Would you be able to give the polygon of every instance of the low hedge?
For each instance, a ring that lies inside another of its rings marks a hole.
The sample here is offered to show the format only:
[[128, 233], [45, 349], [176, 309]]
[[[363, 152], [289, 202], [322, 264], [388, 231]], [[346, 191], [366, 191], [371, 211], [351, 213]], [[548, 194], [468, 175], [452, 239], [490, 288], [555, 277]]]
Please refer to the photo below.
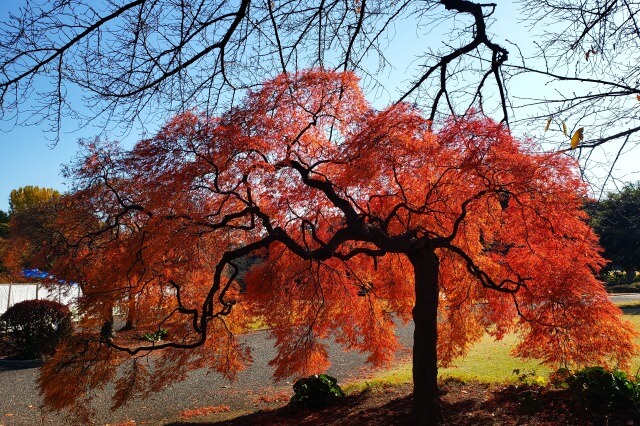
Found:
[[2, 347], [2, 353], [7, 354], [12, 358], [19, 359], [38, 359], [53, 354], [58, 344], [72, 332], [71, 312], [68, 307], [54, 301], [44, 300], [28, 300], [16, 304], [9, 308], [0, 318], [0, 333], [4, 336], [0, 340]]

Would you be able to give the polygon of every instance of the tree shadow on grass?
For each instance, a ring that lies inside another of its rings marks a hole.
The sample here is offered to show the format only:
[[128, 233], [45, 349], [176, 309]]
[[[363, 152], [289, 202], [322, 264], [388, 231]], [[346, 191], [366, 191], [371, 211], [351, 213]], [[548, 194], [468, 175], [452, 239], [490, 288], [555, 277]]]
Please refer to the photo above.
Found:
[[620, 308], [625, 315], [640, 315], [640, 304], [635, 304], [631, 305], [621, 306]]
[[[563, 424], [638, 424], [638, 414], [632, 406], [628, 412], [608, 413], [604, 416], [594, 413], [587, 407], [577, 406], [567, 390], [540, 386], [493, 384], [471, 381], [467, 382], [452, 380], [442, 382], [440, 388], [443, 425], [469, 426], [488, 425], [512, 426], [516, 425], [543, 426]], [[410, 385], [400, 388], [391, 387], [373, 392], [364, 392], [346, 397], [334, 406], [318, 409], [295, 410], [290, 407], [258, 412], [224, 421], [195, 423], [183, 422], [169, 423], [173, 426], [186, 425], [214, 426], [275, 425], [289, 426], [296, 425], [355, 425], [392, 426], [409, 425], [413, 401]]]
[[[218, 422], [203, 422], [199, 423], [189, 422], [177, 422], [169, 423], [165, 426], [192, 426], [196, 425], [203, 426], [231, 426], [254, 425], [319, 425], [330, 424], [340, 420], [344, 424], [350, 423], [357, 424], [357, 420], [366, 418], [375, 411], [383, 410], [384, 406], [374, 409], [363, 409], [359, 407], [368, 399], [369, 392], [365, 391], [360, 393], [344, 397], [336, 404], [322, 408], [295, 408], [289, 405], [276, 409], [257, 412], [232, 419]], [[402, 408], [407, 397], [389, 402], [389, 410], [397, 410]], [[389, 422], [388, 416], [384, 424], [391, 425], [400, 423]], [[376, 424], [369, 422], [359, 422], [359, 424]]]

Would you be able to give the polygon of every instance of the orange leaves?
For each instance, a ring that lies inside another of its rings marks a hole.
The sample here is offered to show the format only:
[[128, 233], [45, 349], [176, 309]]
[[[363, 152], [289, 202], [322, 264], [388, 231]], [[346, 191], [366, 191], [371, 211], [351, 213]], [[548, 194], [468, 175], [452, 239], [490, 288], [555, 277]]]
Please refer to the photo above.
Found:
[[585, 128], [581, 127], [576, 130], [571, 138], [571, 149], [575, 149], [584, 138], [583, 133], [584, 129]]
[[191, 409], [184, 410], [180, 412], [180, 417], [186, 419], [190, 419], [194, 417], [209, 415], [219, 413], [228, 412], [232, 409], [227, 405], [220, 405], [216, 406], [209, 406]]
[[523, 318], [519, 326], [523, 334], [523, 340], [515, 349], [516, 355], [540, 359], [545, 363], [551, 365], [576, 366], [599, 365], [621, 368], [628, 368], [628, 361], [638, 349], [631, 340], [638, 335], [631, 325], [621, 320], [619, 309], [610, 303], [602, 285], [592, 278], [581, 282], [579, 292], [572, 282], [573, 271], [567, 271], [560, 277], [565, 288], [559, 285], [549, 288], [547, 294], [534, 296], [529, 299], [527, 294], [522, 304]]
[[135, 359], [130, 362], [130, 369], [117, 380], [115, 386], [115, 392], [113, 400], [112, 410], [115, 410], [125, 404], [132, 396], [143, 394], [148, 391], [148, 386], [149, 372], [144, 363]]
[[[539, 152], [533, 142], [515, 140], [506, 127], [476, 113], [449, 119], [438, 128], [412, 106], [402, 103], [377, 112], [366, 102], [355, 74], [316, 69], [276, 77], [220, 118], [189, 112], [175, 117], [158, 134], [125, 153], [111, 145], [89, 149], [87, 165], [79, 171], [84, 187], [67, 199], [75, 209], [62, 209], [60, 234], [75, 243], [54, 269], [83, 283], [82, 328], [94, 338], [114, 306], [135, 314], [139, 332], [167, 328], [167, 341], [191, 347], [188, 352], [177, 348], [165, 349], [156, 359], [152, 376], [140, 368], [117, 383], [117, 404], [146, 389], [159, 390], [197, 368], [208, 368], [233, 378], [252, 358], [234, 337], [259, 317], [276, 341], [277, 353], [272, 362], [277, 377], [318, 373], [328, 368], [327, 339], [333, 339], [347, 349], [368, 353], [368, 362], [378, 365], [391, 361], [398, 347], [393, 321], [411, 319], [416, 285], [409, 256], [433, 250], [440, 260], [438, 349], [441, 365], [461, 356], [488, 330], [496, 339], [517, 330], [525, 337], [517, 353], [557, 363], [617, 357], [624, 361], [633, 350], [630, 327], [620, 322], [592, 273], [604, 264], [581, 208], [585, 189], [569, 158]], [[96, 370], [111, 378], [120, 359], [98, 357]], [[52, 406], [62, 407], [56, 384], [42, 384]], [[63, 384], [103, 385], [89, 377], [62, 379]], [[114, 341], [127, 348], [143, 345], [120, 335]], [[44, 376], [53, 381], [55, 369], [46, 367]], [[84, 219], [75, 227], [74, 216]], [[579, 143], [582, 132], [572, 135]]]
[[[330, 365], [326, 356], [325, 339], [332, 338], [347, 348], [370, 353], [369, 361], [377, 366], [391, 361], [398, 346], [393, 330], [391, 311], [409, 313], [412, 305], [411, 298], [401, 296], [402, 292], [410, 296], [413, 289], [404, 287], [410, 284], [392, 255], [379, 260], [378, 271], [372, 268], [371, 260], [356, 259], [346, 264], [335, 259], [321, 264], [289, 256], [283, 247], [272, 246], [269, 258], [263, 263], [254, 267], [248, 275], [246, 300], [250, 301], [254, 315], [263, 317], [278, 345], [278, 355], [274, 360], [277, 375], [305, 375], [322, 372]], [[396, 273], [402, 277], [395, 283], [391, 272]], [[364, 286], [368, 292], [360, 292]]]
[[93, 413], [88, 401], [93, 393], [102, 389], [115, 378], [117, 366], [123, 361], [125, 355], [94, 341], [83, 341], [86, 336], [79, 334], [77, 339], [70, 339], [65, 342], [63, 347], [57, 349], [56, 354], [41, 367], [38, 383], [44, 402], [48, 410], [55, 410], [70, 409], [78, 418], [77, 420], [88, 422]]

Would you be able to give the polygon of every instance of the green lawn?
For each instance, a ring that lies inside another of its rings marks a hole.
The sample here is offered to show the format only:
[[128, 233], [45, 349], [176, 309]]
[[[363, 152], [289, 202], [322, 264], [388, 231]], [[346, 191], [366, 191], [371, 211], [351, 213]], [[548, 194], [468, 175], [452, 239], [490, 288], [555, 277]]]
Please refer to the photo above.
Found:
[[[465, 357], [456, 361], [454, 367], [440, 369], [440, 377], [454, 377], [466, 380], [473, 379], [486, 382], [495, 382], [516, 381], [518, 377], [512, 372], [518, 368], [521, 374], [533, 372], [537, 375], [547, 378], [553, 369], [540, 365], [538, 361], [532, 360], [527, 361], [510, 356], [510, 351], [516, 344], [516, 335], [508, 335], [501, 341], [497, 342], [487, 335], [477, 344], [473, 347]], [[351, 383], [344, 386], [348, 390], [355, 390], [370, 386], [382, 386], [386, 384], [392, 384], [407, 383], [411, 381], [411, 363], [408, 361], [390, 369], [377, 372], [375, 376], [365, 381]], [[624, 319], [632, 323], [640, 333], [640, 305], [627, 305], [621, 307], [625, 313]], [[635, 373], [640, 370], [640, 354], [633, 359], [631, 373]], [[640, 337], [636, 342], [640, 345]]]
[[519, 369], [521, 374], [533, 372], [546, 378], [553, 369], [542, 365], [536, 360], [524, 360], [510, 356], [510, 351], [517, 343], [516, 335], [508, 335], [502, 340], [497, 342], [487, 334], [482, 340], [475, 345], [463, 359], [456, 360], [453, 367], [440, 369], [440, 375], [446, 377], [456, 377], [465, 380], [473, 379], [485, 382], [502, 382], [517, 379], [513, 371]]

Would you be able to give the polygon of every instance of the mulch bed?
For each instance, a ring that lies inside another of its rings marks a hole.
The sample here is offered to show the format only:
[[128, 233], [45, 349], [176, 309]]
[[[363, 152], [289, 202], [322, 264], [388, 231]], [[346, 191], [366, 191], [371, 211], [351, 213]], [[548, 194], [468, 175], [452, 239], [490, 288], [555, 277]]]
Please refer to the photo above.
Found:
[[[441, 396], [444, 425], [497, 425], [504, 426], [527, 425], [535, 426], [550, 425], [640, 425], [639, 412], [630, 406], [628, 412], [605, 415], [590, 411], [572, 401], [567, 391], [550, 387], [503, 385], [495, 385], [477, 382], [463, 382], [452, 379], [441, 384]], [[287, 406], [271, 410], [267, 410], [221, 422], [214, 422], [214, 418], [204, 420], [210, 421], [197, 423], [174, 423], [170, 425], [226, 425], [230, 426], [253, 425], [408, 425], [412, 402], [411, 385], [399, 385], [373, 391], [367, 391], [344, 398], [339, 404], [321, 409], [312, 409], [295, 410]]]

